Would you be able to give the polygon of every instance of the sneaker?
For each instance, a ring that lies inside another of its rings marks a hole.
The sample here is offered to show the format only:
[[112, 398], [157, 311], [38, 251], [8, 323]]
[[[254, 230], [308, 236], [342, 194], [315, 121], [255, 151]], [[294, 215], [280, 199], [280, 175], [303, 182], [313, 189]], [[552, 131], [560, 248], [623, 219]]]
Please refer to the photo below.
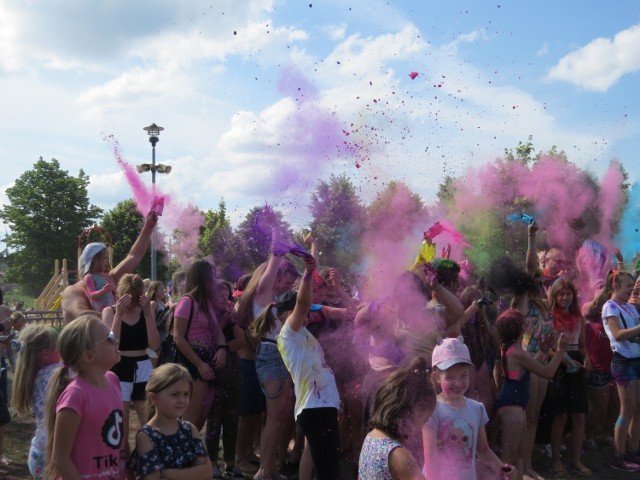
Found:
[[229, 479], [242, 479], [246, 478], [240, 470], [240, 469], [234, 465], [226, 468], [224, 478]]
[[636, 451], [634, 452], [628, 452], [624, 457], [626, 461], [636, 464], [640, 464], [640, 451]]
[[630, 462], [621, 456], [615, 456], [610, 460], [609, 466], [614, 469], [630, 472], [636, 472], [640, 471], [640, 464]]

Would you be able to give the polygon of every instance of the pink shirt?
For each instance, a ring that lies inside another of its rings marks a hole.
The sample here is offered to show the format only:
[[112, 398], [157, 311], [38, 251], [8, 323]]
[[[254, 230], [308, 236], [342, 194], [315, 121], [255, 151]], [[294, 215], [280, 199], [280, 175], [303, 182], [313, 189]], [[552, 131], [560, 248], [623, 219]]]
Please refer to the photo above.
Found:
[[[186, 339], [191, 343], [195, 343], [204, 346], [216, 346], [216, 325], [217, 320], [213, 304], [209, 302], [208, 307], [211, 318], [210, 320], [205, 313], [201, 311], [197, 302], [193, 302], [193, 312], [189, 329], [186, 335]], [[175, 309], [174, 318], [180, 318], [188, 320], [192, 302], [191, 297], [185, 295], [180, 300]]]
[[100, 388], [78, 377], [74, 378], [61, 394], [56, 405], [56, 412], [66, 409], [70, 409], [77, 413], [81, 419], [71, 452], [71, 459], [83, 479], [110, 480], [125, 480], [125, 469], [123, 433], [123, 407], [119, 379], [113, 372], [106, 372], [105, 376], [108, 384], [106, 388]]

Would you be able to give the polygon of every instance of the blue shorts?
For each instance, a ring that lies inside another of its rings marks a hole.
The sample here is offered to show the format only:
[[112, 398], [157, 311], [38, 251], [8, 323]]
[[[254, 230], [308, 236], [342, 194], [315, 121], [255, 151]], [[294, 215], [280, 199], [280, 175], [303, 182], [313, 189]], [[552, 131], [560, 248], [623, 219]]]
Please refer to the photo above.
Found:
[[[278, 398], [282, 391], [283, 384], [288, 374], [280, 353], [275, 342], [262, 340], [258, 345], [257, 349], [255, 362], [256, 366], [256, 372], [263, 392], [266, 398], [273, 399]], [[279, 386], [274, 393], [269, 394], [265, 391], [264, 384], [274, 381], [279, 382]]]
[[637, 357], [633, 358], [626, 358], [616, 352], [614, 352], [611, 364], [611, 372], [616, 384], [625, 387], [630, 381], [640, 380], [640, 358]]

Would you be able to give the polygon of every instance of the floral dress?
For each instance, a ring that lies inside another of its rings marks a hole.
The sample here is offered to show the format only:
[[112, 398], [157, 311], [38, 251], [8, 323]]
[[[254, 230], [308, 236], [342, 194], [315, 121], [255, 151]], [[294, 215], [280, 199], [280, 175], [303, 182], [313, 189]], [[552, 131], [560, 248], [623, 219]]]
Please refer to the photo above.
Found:
[[148, 425], [144, 425], [140, 431], [144, 432], [151, 440], [153, 444], [153, 448], [141, 456], [134, 450], [128, 463], [127, 468], [136, 472], [136, 476], [146, 476], [158, 470], [188, 468], [194, 466], [195, 459], [208, 455], [201, 439], [193, 436], [191, 424], [185, 421], [179, 421], [178, 431], [171, 435], [165, 435]]
[[358, 480], [392, 480], [392, 476], [389, 470], [388, 462], [390, 454], [394, 449], [402, 447], [400, 443], [390, 438], [376, 438], [367, 436], [364, 441], [359, 460], [359, 467]]

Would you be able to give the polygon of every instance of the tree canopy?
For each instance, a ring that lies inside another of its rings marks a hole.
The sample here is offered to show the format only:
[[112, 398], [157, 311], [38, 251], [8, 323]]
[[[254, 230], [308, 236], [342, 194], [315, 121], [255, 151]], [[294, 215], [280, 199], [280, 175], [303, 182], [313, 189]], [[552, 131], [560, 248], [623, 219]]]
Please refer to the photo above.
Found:
[[9, 203], [0, 210], [0, 216], [11, 230], [4, 241], [11, 252], [9, 256], [9, 266], [6, 273], [8, 281], [22, 284], [26, 292], [36, 295], [45, 287], [53, 273], [54, 259], [68, 258], [74, 266], [77, 255], [77, 242], [82, 229], [92, 224], [103, 211], [90, 203], [87, 191], [89, 178], [81, 169], [76, 178], [61, 168], [56, 158], [46, 162], [41, 156], [31, 170], [25, 171], [6, 192]]

